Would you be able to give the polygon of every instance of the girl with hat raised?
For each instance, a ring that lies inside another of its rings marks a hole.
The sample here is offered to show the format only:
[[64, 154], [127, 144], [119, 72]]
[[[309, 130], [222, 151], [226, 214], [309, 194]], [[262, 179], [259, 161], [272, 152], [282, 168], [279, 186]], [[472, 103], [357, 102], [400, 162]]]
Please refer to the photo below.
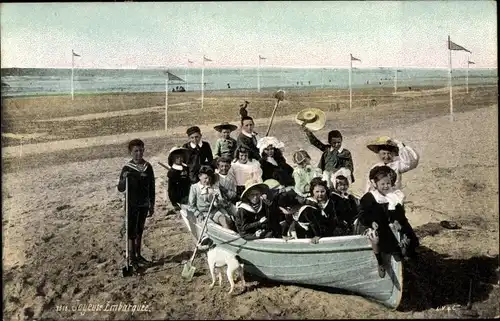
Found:
[[329, 188], [331, 188], [331, 176], [337, 171], [342, 168], [345, 168], [350, 171], [349, 179], [354, 183], [354, 167], [351, 152], [342, 146], [343, 137], [339, 130], [333, 130], [328, 133], [328, 144], [325, 144], [316, 138], [312, 131], [319, 130], [324, 127], [326, 116], [321, 110], [314, 108], [308, 108], [298, 113], [296, 117], [296, 122], [300, 124], [308, 139], [311, 144], [323, 152], [318, 166], [323, 172], [323, 178], [327, 183]]
[[181, 147], [173, 147], [170, 151], [168, 157], [168, 164], [170, 168], [167, 173], [168, 182], [167, 189], [168, 198], [176, 211], [180, 210], [180, 204], [187, 204], [188, 200], [191, 183], [189, 176], [189, 171], [186, 164], [188, 157], [188, 150]]
[[272, 237], [272, 232], [268, 227], [268, 218], [269, 208], [261, 197], [269, 191], [268, 185], [250, 180], [245, 183], [245, 189], [241, 195], [241, 201], [237, 203], [237, 211], [235, 219], [235, 224], [238, 232], [242, 238], [249, 240]]
[[310, 197], [310, 183], [313, 178], [318, 177], [322, 177], [322, 172], [320, 168], [315, 167], [310, 164], [311, 159], [308, 153], [305, 150], [301, 149], [294, 153], [292, 158], [294, 163], [298, 166], [294, 168], [293, 175], [295, 185], [294, 189], [297, 194], [303, 197]]
[[275, 179], [282, 185], [286, 187], [295, 185], [293, 177], [293, 169], [286, 161], [282, 153], [282, 149], [284, 148], [284, 144], [275, 137], [264, 137], [259, 140], [257, 146], [261, 155], [260, 164], [262, 171], [262, 180]]
[[220, 157], [223, 155], [229, 155], [232, 159], [237, 146], [237, 142], [234, 138], [230, 137], [231, 132], [237, 129], [237, 126], [226, 122], [221, 124], [214, 127], [215, 130], [222, 134], [221, 136], [216, 142], [214, 154], [214, 157]]
[[[400, 190], [402, 187], [402, 174], [417, 167], [419, 162], [419, 155], [415, 150], [399, 141], [386, 136], [379, 137], [373, 142], [367, 145], [367, 148], [376, 153], [380, 161], [372, 166], [371, 170], [377, 166], [381, 166], [385, 165], [393, 169], [396, 175], [395, 188]], [[368, 178], [366, 183], [365, 192], [372, 190], [373, 188], [369, 178]]]

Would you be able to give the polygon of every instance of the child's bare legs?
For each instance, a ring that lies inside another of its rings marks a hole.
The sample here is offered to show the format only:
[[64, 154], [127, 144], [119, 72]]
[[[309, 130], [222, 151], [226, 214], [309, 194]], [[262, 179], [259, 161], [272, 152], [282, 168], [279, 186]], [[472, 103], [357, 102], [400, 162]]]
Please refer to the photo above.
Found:
[[224, 227], [224, 228], [231, 229], [229, 221], [226, 215], [220, 210], [216, 211], [213, 216], [213, 221], [218, 224]]

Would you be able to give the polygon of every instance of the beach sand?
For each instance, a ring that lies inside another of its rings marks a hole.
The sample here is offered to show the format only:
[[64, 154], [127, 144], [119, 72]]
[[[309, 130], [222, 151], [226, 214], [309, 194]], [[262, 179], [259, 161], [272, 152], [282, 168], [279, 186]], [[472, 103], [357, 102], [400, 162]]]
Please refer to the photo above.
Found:
[[[49, 143], [41, 148], [25, 146], [25, 155], [15, 153], [20, 144], [13, 138], [2, 138], [2, 144], [11, 148], [7, 157], [3, 157], [3, 205], [4, 320], [21, 320], [37, 318], [101, 320], [146, 319], [232, 319], [371, 318], [460, 318], [456, 311], [443, 310], [439, 307], [466, 304], [470, 278], [474, 276], [473, 309], [482, 317], [500, 316], [498, 279], [494, 271], [499, 265], [498, 210], [498, 157], [497, 88], [477, 87], [467, 97], [460, 91], [455, 92], [455, 122], [449, 121], [446, 92], [436, 91], [431, 95], [395, 98], [386, 92], [364, 91], [366, 97], [381, 95], [375, 110], [359, 104], [351, 111], [344, 108], [337, 112], [328, 112], [327, 127], [316, 135], [325, 141], [328, 130], [334, 127], [343, 131], [345, 146], [352, 152], [355, 165], [355, 190], [362, 190], [367, 170], [377, 159], [365, 146], [374, 136], [387, 135], [396, 138], [415, 148], [422, 157], [417, 169], [403, 175], [404, 190], [407, 195], [407, 215], [421, 238], [421, 260], [407, 273], [403, 303], [399, 311], [392, 311], [358, 296], [329, 293], [310, 288], [249, 279], [250, 288], [244, 291], [238, 286], [234, 297], [227, 296], [228, 284], [209, 290], [211, 281], [203, 254], [193, 261], [198, 271], [191, 283], [181, 279], [182, 261], [189, 258], [193, 249], [192, 238], [176, 214], [166, 215], [171, 208], [165, 197], [166, 171], [156, 163], [166, 160], [166, 150], [185, 141], [184, 128], [202, 119], [204, 138], [214, 145], [217, 133], [209, 129], [221, 118], [237, 120], [239, 103], [245, 99], [250, 100], [249, 114], [257, 116], [257, 132], [264, 133], [267, 127], [264, 117], [269, 114], [275, 101], [269, 95], [213, 93], [213, 99], [204, 103], [211, 116], [203, 117], [193, 112], [195, 103], [178, 107], [181, 113], [193, 116], [192, 120], [173, 117], [170, 135], [160, 135], [163, 118], [161, 112], [146, 112], [146, 125], [134, 127], [140, 115], [132, 114], [97, 118], [90, 126], [93, 130], [70, 130], [90, 120], [73, 119], [43, 122], [37, 120], [155, 107], [162, 104], [161, 95], [128, 95], [85, 97], [74, 110], [68, 110], [65, 99], [59, 97], [10, 99], [3, 112], [2, 127], [11, 134], [32, 134], [44, 130], [65, 142], [34, 137], [28, 143]], [[122, 238], [123, 198], [116, 190], [119, 172], [128, 158], [125, 143], [132, 137], [144, 138], [146, 145], [145, 158], [153, 164], [156, 176], [157, 198], [155, 215], [147, 221], [143, 254], [157, 262], [142, 276], [124, 278], [120, 275], [124, 251]], [[291, 93], [270, 132], [286, 143], [285, 156], [290, 162], [293, 151], [301, 147], [309, 151], [315, 164], [321, 153], [309, 145], [304, 135], [288, 114], [307, 106], [307, 102], [325, 100], [318, 92]], [[108, 304], [147, 304], [146, 312], [76, 311], [92, 305]], [[457, 230], [445, 230], [438, 225], [440, 220], [453, 220], [462, 227]], [[193, 94], [176, 101], [197, 100]], [[94, 138], [115, 133], [114, 139]], [[223, 108], [232, 108], [232, 114], [225, 112]], [[96, 100], [102, 102], [101, 109], [95, 104]]]

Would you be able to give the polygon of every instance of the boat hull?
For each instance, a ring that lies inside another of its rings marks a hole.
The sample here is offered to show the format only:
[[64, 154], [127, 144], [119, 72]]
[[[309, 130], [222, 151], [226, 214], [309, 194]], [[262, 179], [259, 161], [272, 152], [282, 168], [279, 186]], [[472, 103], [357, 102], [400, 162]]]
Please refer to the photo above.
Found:
[[[392, 255], [385, 255], [384, 259], [387, 272], [385, 278], [380, 278], [378, 274], [378, 265], [367, 237], [359, 235], [323, 238], [319, 240], [319, 244], [312, 244], [309, 239], [287, 240], [274, 238], [246, 241], [236, 233], [209, 221], [206, 234], [214, 243], [238, 255], [245, 265], [245, 270], [251, 274], [278, 282], [321, 287], [352, 292], [381, 303], [388, 307], [396, 309], [401, 302], [403, 287], [402, 262], [397, 262]], [[201, 230], [202, 225], [198, 223], [192, 214], [183, 209], [181, 215], [190, 232], [197, 239]]]

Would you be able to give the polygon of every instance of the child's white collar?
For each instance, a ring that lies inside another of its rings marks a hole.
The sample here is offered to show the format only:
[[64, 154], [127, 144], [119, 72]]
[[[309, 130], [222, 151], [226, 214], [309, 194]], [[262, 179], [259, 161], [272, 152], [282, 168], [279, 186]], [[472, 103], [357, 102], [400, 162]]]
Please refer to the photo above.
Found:
[[236, 203], [236, 207], [237, 209], [242, 208], [250, 212], [255, 213], [259, 213], [262, 209], [262, 200], [260, 200], [259, 206], [257, 212], [253, 207], [253, 206], [247, 203], [240, 201]]
[[184, 169], [183, 166], [186, 167], [187, 167], [187, 165], [183, 163], [181, 164], [183, 165], [173, 164], [171, 167], [171, 168], [182, 171]]
[[200, 147], [201, 149], [203, 142], [201, 140], [200, 141], [197, 145], [191, 142], [190, 143], [191, 148], [196, 148], [196, 146]]
[[[344, 150], [343, 146], [342, 146], [338, 149], [338, 153], [340, 153]], [[333, 147], [330, 147], [330, 151], [333, 151]]]
[[243, 130], [241, 130], [241, 133], [246, 136], [250, 138], [252, 138], [256, 136], [256, 134], [254, 132], [250, 133], [249, 133]]

